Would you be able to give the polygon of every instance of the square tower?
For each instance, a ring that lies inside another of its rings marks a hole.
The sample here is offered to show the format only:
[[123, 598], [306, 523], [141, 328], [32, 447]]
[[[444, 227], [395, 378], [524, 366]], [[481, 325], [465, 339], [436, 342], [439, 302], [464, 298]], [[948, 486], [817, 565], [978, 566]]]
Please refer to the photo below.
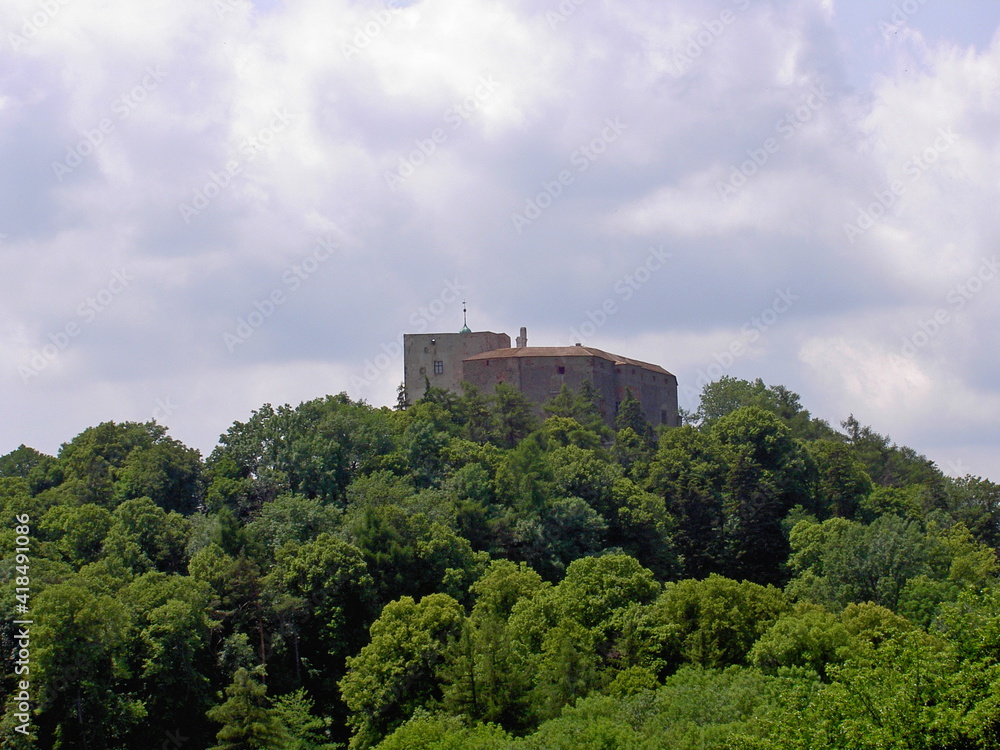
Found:
[[403, 334], [404, 386], [408, 399], [411, 403], [422, 397], [428, 381], [431, 387], [440, 388], [459, 393], [464, 379], [463, 360], [487, 351], [510, 348], [510, 337], [504, 333], [466, 331], [458, 333], [435, 333]]

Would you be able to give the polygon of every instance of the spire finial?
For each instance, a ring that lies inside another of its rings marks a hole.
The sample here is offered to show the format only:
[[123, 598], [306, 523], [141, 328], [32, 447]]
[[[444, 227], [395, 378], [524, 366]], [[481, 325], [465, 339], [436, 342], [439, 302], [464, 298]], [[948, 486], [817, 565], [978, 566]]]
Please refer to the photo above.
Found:
[[460, 331], [460, 333], [472, 333], [467, 324], [467, 307], [466, 302], [467, 301], [463, 300], [463, 327]]

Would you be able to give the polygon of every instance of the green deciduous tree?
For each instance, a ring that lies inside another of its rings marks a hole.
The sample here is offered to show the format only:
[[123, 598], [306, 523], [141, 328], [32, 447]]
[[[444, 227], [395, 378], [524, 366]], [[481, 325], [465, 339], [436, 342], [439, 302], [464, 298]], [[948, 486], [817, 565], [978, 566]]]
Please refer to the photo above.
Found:
[[792, 554], [788, 563], [795, 575], [788, 589], [790, 595], [839, 610], [851, 602], [858, 603], [869, 601], [894, 609], [908, 580], [929, 572], [928, 541], [917, 522], [891, 515], [881, 517], [869, 526], [834, 517], [820, 524], [801, 522], [791, 531]]
[[817, 467], [816, 501], [810, 509], [822, 519], [830, 515], [848, 518], [855, 518], [862, 503], [872, 491], [873, 485], [862, 464], [854, 455], [852, 448], [843, 442], [828, 440], [818, 440], [809, 444], [808, 449]]
[[17, 449], [5, 455], [0, 457], [0, 477], [18, 477], [26, 479], [30, 477], [32, 473], [41, 468], [45, 468], [55, 462], [54, 458], [22, 444]]
[[616, 481], [621, 477], [622, 471], [598, 451], [584, 449], [571, 445], [552, 449], [546, 458], [552, 472], [555, 494], [566, 497], [577, 497], [583, 500], [602, 515], [609, 514], [613, 509], [613, 491]]
[[963, 478], [951, 481], [948, 491], [947, 510], [954, 519], [964, 524], [975, 536], [980, 541], [1000, 552], [1000, 485], [982, 478], [968, 475]]
[[630, 480], [622, 478], [615, 482], [613, 489], [613, 500], [608, 522], [607, 546], [617, 548], [632, 556], [662, 580], [673, 579], [681, 575], [683, 558], [679, 555], [675, 539], [679, 519], [670, 513], [663, 495], [643, 490]]
[[593, 632], [600, 641], [608, 642], [614, 639], [620, 630], [619, 615], [632, 604], [650, 604], [661, 591], [651, 571], [642, 567], [635, 559], [627, 555], [612, 554], [599, 557], [587, 557], [578, 559], [569, 565], [565, 578], [551, 591], [561, 616], [572, 619]]
[[134, 679], [132, 684], [137, 698], [143, 700], [148, 718], [133, 730], [129, 738], [129, 746], [149, 746], [160, 743], [165, 732], [181, 727], [191, 736], [203, 736], [208, 723], [199, 719], [211, 704], [210, 680], [215, 674], [214, 656], [210, 650], [212, 633], [219, 623], [210, 618], [213, 592], [208, 584], [185, 576], [149, 572], [136, 578], [118, 592], [117, 598], [128, 609], [131, 625], [128, 670]]
[[712, 430], [721, 444], [727, 468], [724, 493], [728, 538], [734, 570], [739, 576], [763, 583], [775, 583], [784, 581], [783, 563], [788, 553], [788, 543], [781, 523], [786, 514], [796, 505], [811, 507], [815, 476], [815, 465], [791, 435], [789, 430], [774, 415], [756, 407], [744, 407], [719, 420]]
[[[834, 680], [820, 695], [815, 705], [813, 728], [814, 747], [836, 745], [867, 749], [895, 747], [914, 748], [939, 748], [984, 747], [978, 740], [982, 737], [982, 726], [972, 726], [965, 719], [986, 706], [977, 705], [987, 696], [955, 689], [967, 685], [952, 652], [943, 641], [918, 631], [913, 631], [857, 655], [842, 666], [833, 669]], [[996, 707], [989, 712], [996, 719]]]
[[78, 506], [57, 505], [50, 508], [42, 517], [39, 528], [51, 539], [67, 561], [78, 567], [96, 561], [101, 554], [103, 543], [113, 523], [112, 513], [103, 506], [89, 504]]
[[483, 725], [468, 726], [459, 718], [454, 716], [434, 715], [419, 712], [415, 717], [401, 726], [379, 744], [376, 750], [467, 750], [510, 750], [511, 744], [509, 736], [501, 729], [495, 726]]
[[532, 702], [535, 715], [543, 720], [558, 716], [564, 706], [571, 705], [577, 698], [585, 696], [597, 686], [598, 662], [593, 634], [589, 630], [573, 620], [566, 618], [545, 633], [539, 658], [534, 666], [534, 687], [532, 693]]
[[184, 552], [187, 530], [187, 521], [176, 512], [166, 512], [146, 497], [124, 501], [116, 508], [111, 517], [112, 522], [103, 543], [103, 556], [115, 559], [137, 574], [153, 569], [175, 571], [183, 568], [185, 563]]
[[360, 504], [349, 509], [342, 534], [362, 552], [379, 601], [384, 603], [405, 595], [420, 597], [438, 591], [445, 591], [460, 597], [481, 571], [487, 557], [485, 553], [475, 552], [468, 541], [456, 533], [449, 521], [433, 519], [433, 508], [421, 508], [415, 498], [409, 498], [405, 505], [390, 503]]
[[370, 620], [373, 603], [373, 582], [361, 551], [326, 532], [303, 544], [291, 540], [278, 550], [273, 569], [263, 581], [263, 593], [273, 607], [287, 617], [288, 628], [285, 635], [291, 642], [288, 646], [297, 678], [301, 679], [306, 672], [302, 664], [302, 654], [306, 654], [310, 670], [321, 682], [329, 681], [329, 690], [343, 674], [346, 657], [358, 651], [364, 643], [365, 627]]
[[133, 454], [143, 452], [164, 441], [168, 441], [165, 428], [153, 422], [141, 423], [128, 422], [122, 423], [106, 422], [94, 427], [89, 428], [68, 443], [62, 444], [55, 469], [61, 477], [67, 491], [80, 503], [95, 503], [109, 507], [113, 506], [116, 500], [114, 485], [118, 475]]
[[259, 516], [245, 526], [243, 530], [248, 541], [264, 557], [271, 558], [280, 547], [289, 542], [305, 542], [315, 538], [322, 533], [335, 531], [340, 515], [338, 509], [331, 505], [324, 505], [316, 499], [310, 499], [296, 495], [283, 495], [262, 508]]
[[709, 427], [720, 419], [741, 408], [749, 406], [756, 406], [773, 412], [777, 405], [774, 398], [760, 378], [753, 382], [729, 376], [724, 376], [718, 380], [703, 386], [700, 403], [695, 415], [697, 420], [704, 426]]
[[912, 449], [894, 444], [888, 436], [883, 436], [867, 426], [862, 426], [852, 415], [841, 424], [845, 430], [849, 444], [854, 448], [855, 455], [864, 466], [867, 473], [876, 484], [884, 486], [903, 487], [909, 485], [922, 484], [928, 487], [940, 500], [944, 493], [944, 478], [934, 464], [925, 457], [918, 454]]
[[812, 418], [808, 410], [802, 408], [799, 395], [781, 385], [767, 387], [760, 378], [753, 381], [744, 380], [728, 376], [724, 376], [717, 381], [706, 384], [703, 388], [699, 406], [694, 415], [694, 420], [704, 427], [711, 427], [718, 420], [739, 409], [746, 407], [757, 407], [772, 413], [788, 428], [794, 437], [805, 440], [828, 439], [841, 439], [839, 435], [825, 421]]
[[687, 577], [702, 578], [714, 572], [722, 572], [726, 567], [724, 530], [725, 522], [723, 494], [726, 470], [722, 446], [713, 436], [687, 426], [665, 432], [661, 439], [658, 451], [651, 467], [649, 483], [651, 489], [665, 498], [667, 508], [674, 516], [676, 523], [674, 542], [683, 562], [683, 572]]
[[108, 594], [94, 592], [80, 580], [50, 585], [32, 598], [32, 618], [36, 623], [31, 632], [32, 684], [42, 709], [37, 721], [39, 743], [44, 747], [92, 749], [117, 746], [147, 715], [145, 704], [126, 689], [125, 682], [130, 676], [125, 656], [128, 650], [129, 620], [126, 609]]
[[410, 597], [404, 597], [387, 605], [372, 627], [370, 641], [357, 656], [348, 659], [348, 673], [340, 683], [343, 698], [351, 713], [348, 722], [354, 732], [350, 748], [361, 749], [372, 747], [420, 708], [439, 701], [441, 693], [435, 676], [447, 650], [460, 633], [464, 617], [461, 606], [451, 597], [441, 594], [433, 594], [416, 602]]
[[774, 674], [780, 667], [805, 667], [814, 671], [824, 680], [827, 675], [827, 667], [831, 664], [840, 663], [849, 656], [851, 645], [850, 633], [837, 617], [818, 605], [800, 603], [779, 618], [755, 644], [749, 654], [749, 662], [766, 672]]
[[450, 711], [482, 721], [497, 723], [511, 730], [524, 729], [528, 725], [530, 709], [528, 694], [531, 686], [531, 675], [527, 673], [513, 633], [507, 625], [511, 614], [518, 602], [530, 600], [546, 587], [539, 575], [522, 563], [517, 565], [505, 559], [492, 562], [483, 576], [470, 587], [475, 600], [471, 614], [465, 623], [462, 634], [448, 654], [441, 671], [444, 688], [444, 704]]
[[558, 584], [516, 604], [508, 623], [508, 632], [514, 643], [514, 661], [533, 681], [531, 708], [536, 720], [552, 717], [562, 705], [594, 688], [601, 673], [625, 667], [634, 665], [625, 661], [627, 648], [621, 644], [623, 633], [628, 629], [631, 609], [652, 602], [660, 589], [651, 572], [629, 556], [617, 554], [577, 559], [568, 567], [565, 578]]
[[203, 501], [205, 489], [201, 456], [197, 450], [187, 448], [180, 442], [164, 436], [147, 448], [132, 451], [115, 474], [114, 494], [119, 501], [143, 497], [148, 497], [162, 509], [187, 515], [193, 513]]
[[[298, 407], [283, 406], [276, 409], [267, 404], [255, 411], [247, 423], [236, 422], [220, 439], [220, 444], [208, 459], [212, 470], [225, 459], [230, 459], [239, 470], [239, 478], [249, 478], [252, 483], [251, 493], [259, 505], [277, 495], [269, 495], [267, 484], [270, 478], [280, 478], [291, 491], [310, 497], [341, 499], [345, 489], [353, 477], [378, 468], [379, 460], [395, 448], [392, 436], [392, 413], [377, 410], [362, 402], [352, 402], [345, 393], [301, 403]], [[252, 513], [254, 503], [250, 501], [249, 508]]]
[[663, 593], [650, 608], [649, 617], [659, 631], [664, 650], [663, 657], [667, 664], [690, 663], [711, 668], [747, 664], [750, 650], [757, 641], [789, 607], [782, 592], [772, 586], [765, 587], [748, 581], [739, 582], [715, 575], [701, 581], [689, 580], [667, 584]]
[[497, 497], [500, 502], [522, 512], [538, 511], [544, 508], [547, 500], [553, 496], [553, 478], [552, 468], [546, 455], [534, 438], [522, 441], [519, 445], [504, 456], [497, 471], [496, 480]]
[[585, 449], [595, 449], [600, 447], [602, 440], [601, 435], [583, 426], [576, 420], [568, 417], [552, 416], [545, 420], [540, 429], [540, 436], [544, 444], [550, 449], [555, 446], [574, 446]]

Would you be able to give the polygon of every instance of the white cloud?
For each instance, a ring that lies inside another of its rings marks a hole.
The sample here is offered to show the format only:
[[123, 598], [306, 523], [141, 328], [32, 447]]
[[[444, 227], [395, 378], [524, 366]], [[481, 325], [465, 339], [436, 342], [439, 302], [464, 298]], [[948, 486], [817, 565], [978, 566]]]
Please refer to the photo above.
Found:
[[[7, 167], [0, 176], [0, 350], [7, 365], [1, 452], [31, 439], [50, 451], [92, 420], [146, 417], [154, 393], [191, 405], [166, 421], [204, 451], [229, 424], [263, 402], [301, 399], [344, 390], [451, 278], [466, 285], [474, 327], [513, 332], [527, 324], [534, 344], [559, 343], [609, 295], [624, 304], [590, 344], [660, 363], [690, 381], [784, 288], [802, 298], [728, 372], [798, 386], [808, 407], [833, 419], [866, 409], [876, 429], [938, 446], [928, 425], [947, 413], [949, 445], [1000, 442], [980, 414], [995, 415], [997, 297], [984, 291], [957, 311], [945, 300], [996, 248], [1000, 45], [960, 40], [978, 24], [965, 4], [953, 14], [971, 20], [936, 37], [930, 6], [886, 43], [877, 22], [893, 10], [824, 0], [794, 5], [770, 2], [582, 3], [564, 17], [519, 0], [420, 0], [400, 9], [348, 1], [295, 0], [263, 7], [233, 0], [219, 14], [210, 2], [66, 4], [21, 49], [0, 46], [0, 156]], [[136, 280], [29, 389], [15, 371], [124, 265]], [[322, 236], [338, 243], [338, 251], [231, 357], [222, 338]], [[943, 305], [955, 317], [900, 373], [886, 362], [901, 340]], [[673, 258], [625, 303], [614, 286], [645, 259], [651, 245], [668, 249]], [[896, 179], [906, 188], [853, 242], [844, 230]], [[402, 369], [398, 361], [353, 395], [391, 404]], [[29, 0], [16, 0], [0, 9], [0, 27], [16, 30], [39, 7]], [[955, 136], [916, 180], [906, 170], [945, 129]], [[539, 215], [519, 232], [510, 218], [539, 197], [550, 190]], [[461, 326], [460, 305], [451, 305], [433, 323], [446, 331]], [[53, 169], [74, 151], [88, 151], [66, 175]], [[600, 137], [610, 118], [627, 125], [613, 141]], [[719, 194], [737, 170], [747, 178], [732, 194]], [[79, 146], [108, 119], [100, 145]], [[386, 178], [402, 167], [409, 174], [393, 191]], [[571, 177], [553, 196], [550, 186], [565, 170]]]

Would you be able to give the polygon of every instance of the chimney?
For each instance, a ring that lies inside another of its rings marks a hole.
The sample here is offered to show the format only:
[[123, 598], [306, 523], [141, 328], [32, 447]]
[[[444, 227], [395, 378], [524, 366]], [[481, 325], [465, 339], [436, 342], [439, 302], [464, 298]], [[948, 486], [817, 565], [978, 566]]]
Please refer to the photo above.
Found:
[[522, 348], [527, 347], [527, 331], [526, 327], [521, 327], [520, 331], [520, 335], [516, 338], [516, 348]]

